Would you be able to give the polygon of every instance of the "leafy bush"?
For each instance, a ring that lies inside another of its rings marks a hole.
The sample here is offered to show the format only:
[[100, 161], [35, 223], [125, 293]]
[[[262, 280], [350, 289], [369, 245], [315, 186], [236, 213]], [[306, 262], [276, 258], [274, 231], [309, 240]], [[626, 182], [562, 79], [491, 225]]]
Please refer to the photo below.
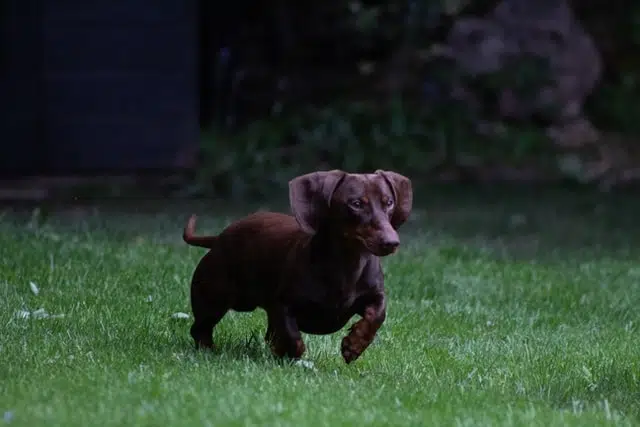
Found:
[[635, 135], [640, 135], [640, 105], [637, 100], [640, 99], [640, 72], [628, 72], [619, 83], [604, 83], [593, 96], [591, 101], [588, 106], [591, 117], [593, 117], [596, 126], [602, 129], [613, 130], [626, 134]]
[[410, 173], [420, 172], [425, 159], [433, 149], [433, 128], [417, 113], [405, 110], [399, 103], [388, 113], [377, 112], [375, 108], [362, 103], [353, 103], [345, 105], [311, 109], [298, 113], [278, 118], [256, 120], [243, 131], [233, 134], [217, 130], [207, 132], [202, 139], [202, 165], [199, 175], [201, 186], [216, 192], [240, 198], [262, 196], [282, 187], [294, 176], [318, 169], [340, 168], [351, 171], [369, 171], [378, 168], [395, 168]]
[[449, 161], [455, 163], [457, 157], [463, 153], [493, 162], [516, 165], [541, 153], [541, 147], [548, 146], [542, 140], [543, 134], [533, 127], [505, 126], [500, 135], [485, 138], [474, 131], [474, 124], [464, 106], [449, 103], [430, 108], [412, 108], [397, 100], [386, 110], [367, 103], [350, 103], [310, 109], [289, 115], [255, 121], [242, 132], [233, 133], [216, 130], [207, 132], [202, 139], [201, 166], [199, 173], [199, 187], [203, 191], [239, 198], [268, 196], [274, 191], [281, 191], [292, 177], [320, 169], [340, 168], [354, 172], [372, 171], [379, 168], [398, 170], [417, 179], [426, 176], [435, 167]]
[[[504, 124], [487, 107], [473, 116], [466, 106], [440, 100], [424, 100], [422, 85], [426, 83], [442, 92], [447, 92], [445, 79], [452, 78], [452, 69], [427, 70], [406, 61], [399, 60], [401, 71], [397, 79], [403, 86], [390, 106], [381, 107], [376, 95], [371, 95], [366, 102], [354, 102], [362, 88], [344, 91], [342, 86], [329, 95], [325, 86], [314, 92], [314, 73], [305, 81], [305, 67], [314, 70], [315, 59], [310, 64], [299, 58], [324, 58], [325, 64], [347, 62], [356, 70], [361, 61], [378, 70], [394, 68], [396, 54], [404, 50], [417, 57], [445, 35], [448, 27], [458, 14], [481, 15], [495, 6], [496, 0], [467, 1], [424, 0], [404, 2], [378, 2], [324, 3], [298, 11], [308, 18], [304, 26], [289, 28], [293, 42], [285, 56], [299, 60], [291, 70], [269, 69], [270, 77], [250, 82], [255, 61], [262, 67], [270, 68], [260, 60], [248, 61], [250, 55], [234, 51], [235, 67], [228, 60], [229, 51], [223, 48], [225, 72], [216, 70], [216, 86], [222, 94], [223, 80], [218, 76], [226, 73], [238, 77], [232, 79], [228, 105], [216, 99], [215, 112], [222, 116], [240, 115], [244, 101], [260, 112], [242, 131], [232, 131], [220, 124], [205, 132], [202, 139], [201, 162], [198, 174], [199, 190], [240, 198], [266, 196], [275, 191], [281, 191], [291, 177], [319, 169], [341, 168], [352, 171], [369, 171], [379, 168], [396, 169], [417, 178], [427, 175], [434, 167], [446, 162], [454, 163], [461, 157], [471, 158], [480, 165], [546, 167], [556, 163], [556, 155], [543, 130], [534, 123]], [[635, 65], [619, 83], [604, 82], [588, 102], [587, 111], [597, 127], [612, 129], [627, 133], [640, 134], [640, 109], [636, 101], [640, 92], [640, 76]], [[526, 61], [517, 61], [502, 70], [467, 83], [480, 94], [490, 99], [496, 96], [498, 89], [506, 86], [522, 97], [535, 96], [534, 90], [544, 82], [548, 65], [534, 58]], [[638, 46], [637, 19], [639, 8], [628, 1], [624, 13], [606, 13], [607, 22], [621, 22], [618, 26], [611, 25], [610, 35], [618, 45], [624, 32], [631, 46]], [[299, 73], [309, 95], [289, 106], [286, 91], [262, 86], [278, 86], [286, 72]], [[584, 23], [600, 22], [601, 14], [595, 7], [581, 9], [575, 1], [573, 6], [586, 16]], [[478, 134], [479, 122], [491, 122], [500, 130]], [[303, 108], [300, 103], [322, 103], [328, 98], [334, 99], [323, 107]], [[374, 81], [363, 76], [363, 86]], [[338, 97], [351, 100], [341, 103], [335, 101]], [[264, 51], [259, 45], [250, 51]], [[265, 113], [278, 110], [278, 115]]]

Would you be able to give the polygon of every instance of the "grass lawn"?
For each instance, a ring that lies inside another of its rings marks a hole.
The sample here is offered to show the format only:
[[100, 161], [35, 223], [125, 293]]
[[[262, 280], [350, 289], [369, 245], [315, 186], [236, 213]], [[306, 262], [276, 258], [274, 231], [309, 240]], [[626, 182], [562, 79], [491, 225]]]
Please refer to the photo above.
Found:
[[330, 336], [306, 336], [308, 366], [274, 362], [262, 341], [265, 325], [265, 313], [229, 314], [221, 321], [214, 339], [220, 351], [212, 355], [195, 352], [189, 335], [190, 319], [172, 317], [176, 313], [189, 313], [189, 279], [204, 250], [186, 246], [181, 240], [181, 229], [191, 211], [200, 214], [199, 232], [212, 232], [256, 206], [219, 209], [216, 203], [154, 202], [66, 207], [38, 211], [5, 208], [0, 221], [0, 423], [14, 426], [224, 426], [228, 425], [347, 426], [373, 425], [532, 426], [640, 425], [640, 203], [630, 196], [602, 196], [561, 191], [443, 191], [417, 191], [414, 218], [401, 230], [402, 249], [384, 261], [390, 302], [387, 320], [374, 344], [352, 366], [345, 365], [338, 352], [343, 331]]

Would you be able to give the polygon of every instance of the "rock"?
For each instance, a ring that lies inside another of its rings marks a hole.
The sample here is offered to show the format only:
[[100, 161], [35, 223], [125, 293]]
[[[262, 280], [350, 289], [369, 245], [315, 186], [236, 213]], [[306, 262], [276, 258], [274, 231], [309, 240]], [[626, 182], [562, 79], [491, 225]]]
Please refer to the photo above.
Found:
[[[544, 116], [550, 123], [564, 123], [579, 119], [582, 115], [583, 103], [597, 83], [602, 72], [602, 61], [593, 41], [581, 26], [565, 0], [504, 0], [483, 18], [461, 18], [453, 26], [445, 46], [446, 55], [453, 59], [464, 77], [457, 82], [454, 95], [481, 111], [496, 110], [499, 117], [527, 119], [535, 115]], [[468, 79], [479, 79], [492, 82], [484, 90], [492, 92], [495, 105], [487, 106], [477, 88], [468, 84]]]
[[594, 144], [598, 143], [600, 136], [598, 130], [585, 118], [579, 118], [572, 121], [559, 125], [549, 127], [546, 131], [547, 136], [553, 141], [556, 146], [563, 148], [581, 148], [590, 144]]

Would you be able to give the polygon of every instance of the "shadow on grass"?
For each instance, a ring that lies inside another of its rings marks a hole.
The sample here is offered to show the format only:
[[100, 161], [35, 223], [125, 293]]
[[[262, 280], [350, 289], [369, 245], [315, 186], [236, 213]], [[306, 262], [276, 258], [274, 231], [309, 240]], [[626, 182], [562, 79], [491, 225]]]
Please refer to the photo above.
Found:
[[188, 334], [188, 329], [180, 328], [172, 328], [172, 334], [164, 339], [164, 342], [159, 345], [171, 352], [188, 354], [200, 358], [244, 361], [248, 360], [258, 364], [283, 365], [289, 363], [285, 360], [281, 360], [273, 356], [264, 340], [262, 335], [263, 331], [255, 330], [237, 334], [237, 331], [231, 331], [215, 330], [213, 337], [214, 347], [212, 350], [196, 348], [194, 342]]

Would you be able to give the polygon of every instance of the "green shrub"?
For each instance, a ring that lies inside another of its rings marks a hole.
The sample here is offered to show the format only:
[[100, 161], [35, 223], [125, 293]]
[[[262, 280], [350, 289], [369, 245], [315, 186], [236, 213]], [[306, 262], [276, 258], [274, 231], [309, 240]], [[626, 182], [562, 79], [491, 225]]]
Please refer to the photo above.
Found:
[[611, 130], [625, 134], [636, 135], [640, 135], [640, 103], [637, 102], [640, 97], [640, 72], [628, 72], [619, 83], [605, 83], [595, 92], [588, 106], [588, 111], [593, 119], [596, 126], [602, 129]]
[[275, 190], [280, 190], [294, 176], [320, 169], [340, 168], [351, 171], [364, 171], [380, 168], [394, 168], [410, 173], [419, 173], [425, 160], [433, 149], [433, 139], [434, 129], [429, 127], [429, 122], [421, 119], [421, 114], [406, 111], [399, 103], [389, 112], [379, 112], [374, 108], [358, 102], [328, 107], [311, 109], [295, 114], [269, 119], [255, 121], [244, 130], [233, 134], [216, 130], [205, 133], [202, 140], [202, 152], [199, 178], [202, 188], [218, 193], [240, 198], [265, 196]]
[[312, 108], [293, 114], [253, 122], [241, 132], [233, 133], [214, 130], [205, 133], [202, 139], [201, 165], [198, 175], [199, 186], [202, 191], [241, 199], [265, 197], [284, 188], [291, 177], [317, 170], [338, 168], [355, 172], [372, 171], [379, 168], [398, 170], [417, 179], [425, 176], [435, 167], [447, 161], [455, 162], [458, 155], [463, 154], [475, 156], [493, 163], [519, 164], [543, 153], [548, 145], [541, 131], [531, 126], [506, 126], [500, 136], [482, 137], [474, 132], [474, 126], [465, 107], [451, 103], [438, 105], [431, 109], [410, 107], [398, 100], [388, 108], [380, 108], [367, 103], [348, 103], [320, 108]]

